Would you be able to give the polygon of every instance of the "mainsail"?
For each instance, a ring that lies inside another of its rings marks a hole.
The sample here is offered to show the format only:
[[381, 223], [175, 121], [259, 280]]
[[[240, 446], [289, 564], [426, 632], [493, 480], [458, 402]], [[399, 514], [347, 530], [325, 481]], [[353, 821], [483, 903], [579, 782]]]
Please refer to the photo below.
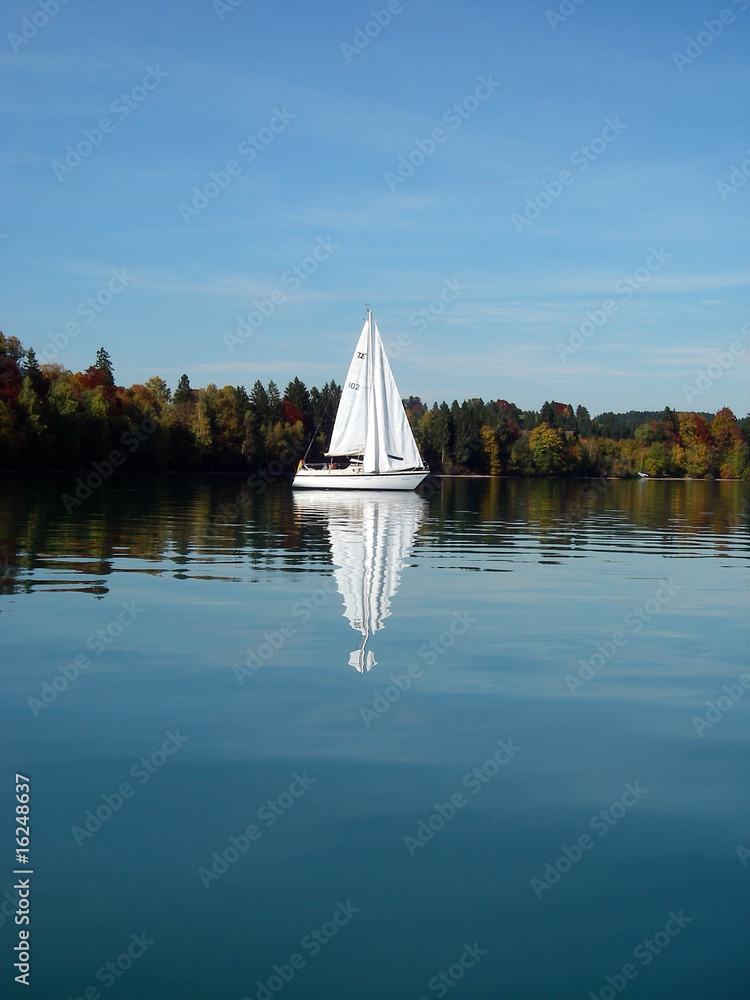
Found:
[[422, 468], [422, 461], [408, 421], [377, 325], [368, 310], [368, 317], [363, 327], [345, 381], [328, 452], [329, 456], [362, 456], [363, 472], [372, 474]]

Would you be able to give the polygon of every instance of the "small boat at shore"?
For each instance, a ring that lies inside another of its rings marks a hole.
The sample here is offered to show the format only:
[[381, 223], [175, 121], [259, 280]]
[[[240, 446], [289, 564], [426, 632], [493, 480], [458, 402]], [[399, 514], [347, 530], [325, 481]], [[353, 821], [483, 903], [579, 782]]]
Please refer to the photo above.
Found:
[[430, 472], [422, 460], [397, 387], [378, 328], [369, 309], [345, 380], [328, 450], [325, 454], [329, 460], [327, 464], [311, 465], [301, 462], [293, 481], [294, 488], [352, 490], [414, 490]]

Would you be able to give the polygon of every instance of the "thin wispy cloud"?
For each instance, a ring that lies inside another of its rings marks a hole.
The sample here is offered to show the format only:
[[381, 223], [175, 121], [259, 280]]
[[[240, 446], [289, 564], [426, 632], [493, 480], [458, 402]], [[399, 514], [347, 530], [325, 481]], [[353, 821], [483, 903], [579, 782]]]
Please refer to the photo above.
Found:
[[[66, 364], [87, 366], [100, 345], [112, 353], [119, 382], [140, 378], [147, 354], [154, 370], [187, 372], [222, 384], [262, 370], [264, 377], [342, 378], [350, 342], [358, 332], [364, 301], [373, 304], [385, 337], [411, 332], [414, 343], [398, 360], [401, 389], [428, 398], [513, 396], [530, 407], [568, 386], [591, 410], [635, 406], [635, 398], [656, 390], [652, 405], [680, 405], [679, 371], [698, 360], [697, 345], [729, 343], [749, 314], [744, 188], [724, 203], [715, 186], [745, 154], [735, 123], [745, 114], [747, 76], [740, 21], [680, 75], [671, 56], [706, 15], [696, 0], [642, 9], [581, 5], [563, 29], [552, 31], [543, 10], [515, 0], [499, 9], [486, 0], [408, 8], [350, 62], [339, 48], [357, 27], [356, 12], [334, 3], [295, 6], [293, 19], [279, 5], [244, 3], [220, 19], [209, 2], [143, 10], [104, 0], [94, 6], [68, 5], [16, 54], [9, 45], [0, 55], [6, 85], [0, 103], [6, 126], [3, 154], [3, 330], [29, 344], [62, 326], [116, 266], [134, 274], [133, 286], [67, 353]], [[280, 287], [287, 294], [239, 361], [221, 338]], [[617, 314], [563, 367], [554, 349], [610, 297], [618, 302]], [[451, 279], [467, 287], [458, 300], [419, 332], [414, 320]], [[308, 257], [318, 239], [332, 240], [338, 248], [294, 289], [282, 277]], [[673, 256], [627, 297], [614, 289], [661, 246]], [[7, 36], [29, 14], [26, 0], [12, 0], [2, 11]], [[153, 92], [139, 90], [146, 68], [157, 64], [170, 74]], [[747, 405], [734, 374], [720, 383], [737, 412]], [[472, 96], [481, 76], [500, 84], [485, 101]], [[608, 118], [627, 125], [612, 142], [600, 139]], [[269, 125], [276, 111], [293, 116], [279, 133]], [[131, 96], [128, 116], [110, 110], [123, 94]], [[194, 202], [203, 207], [187, 221], [179, 206]], [[511, 219], [515, 212], [531, 219], [520, 234]], [[69, 175], [52, 168], [66, 156], [73, 165]], [[103, 117], [115, 127], [97, 134]]]

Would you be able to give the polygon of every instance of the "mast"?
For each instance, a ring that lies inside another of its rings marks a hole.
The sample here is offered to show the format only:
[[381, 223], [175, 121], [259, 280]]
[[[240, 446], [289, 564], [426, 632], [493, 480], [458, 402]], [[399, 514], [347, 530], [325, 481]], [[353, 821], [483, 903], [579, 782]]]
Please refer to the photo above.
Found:
[[[373, 418], [373, 402], [374, 382], [373, 361], [374, 357], [373, 350], [374, 346], [373, 337], [372, 310], [369, 306], [366, 306], [368, 319], [368, 339], [366, 369], [368, 373], [367, 384], [367, 400], [365, 410], [365, 450], [366, 450], [369, 438], [370, 424]], [[365, 463], [365, 451], [362, 455], [363, 466]]]
[[365, 449], [362, 456], [363, 466], [363, 471], [377, 475], [380, 471], [378, 457], [378, 419], [382, 420], [383, 416], [376, 408], [376, 368], [374, 328], [372, 309], [367, 305], [367, 352], [365, 386], [366, 390], [365, 405]]

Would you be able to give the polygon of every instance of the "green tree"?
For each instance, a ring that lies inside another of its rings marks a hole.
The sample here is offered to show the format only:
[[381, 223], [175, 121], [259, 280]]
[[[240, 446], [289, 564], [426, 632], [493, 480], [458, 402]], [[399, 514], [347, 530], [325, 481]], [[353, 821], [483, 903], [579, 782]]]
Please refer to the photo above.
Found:
[[244, 385], [234, 387], [234, 393], [238, 408], [243, 417], [249, 408], [250, 406], [250, 399]]
[[445, 464], [446, 458], [451, 449], [453, 436], [453, 424], [451, 411], [446, 402], [442, 402], [439, 408], [433, 408], [434, 418], [432, 432], [432, 439], [434, 448], [440, 455], [441, 463]]
[[706, 476], [711, 470], [713, 462], [713, 456], [710, 447], [702, 441], [697, 441], [689, 445], [685, 450], [684, 464], [687, 475], [696, 478], [701, 478]]
[[557, 414], [554, 402], [545, 401], [540, 412], [540, 422], [545, 424], [549, 427], [555, 427], [557, 422]]
[[[158, 405], [165, 406], [170, 402], [171, 395], [171, 391], [164, 379], [157, 375], [154, 375], [146, 381], [145, 385]], [[188, 383], [188, 393], [189, 391], [189, 381]]]
[[310, 389], [311, 403], [315, 425], [318, 431], [317, 438], [317, 449], [320, 453], [328, 445], [341, 396], [341, 387], [333, 379], [319, 390], [315, 386]]
[[660, 419], [664, 435], [664, 439], [668, 442], [673, 442], [677, 440], [678, 434], [678, 418], [676, 413], [667, 406], [662, 413]]
[[306, 386], [299, 378], [295, 377], [295, 379], [288, 384], [284, 392], [284, 401], [291, 403], [302, 416], [305, 423], [312, 424], [313, 420], [313, 414], [310, 394]]
[[22, 369], [25, 377], [30, 379], [35, 392], [41, 397], [45, 397], [49, 386], [49, 382], [39, 363], [35, 352], [33, 348], [29, 348], [24, 358]]
[[213, 435], [211, 407], [212, 400], [216, 392], [216, 387], [213, 383], [204, 389], [198, 390], [198, 399], [195, 411], [195, 420], [194, 431], [196, 444], [204, 452], [209, 450], [213, 442]]
[[659, 442], [655, 442], [650, 445], [644, 459], [644, 469], [649, 476], [662, 476], [666, 474], [670, 471], [670, 456], [664, 444]]
[[253, 412], [260, 421], [267, 419], [271, 412], [269, 398], [265, 388], [260, 380], [256, 380], [250, 392], [250, 405]]
[[536, 471], [533, 457], [529, 443], [530, 434], [524, 433], [512, 444], [509, 465], [512, 472], [520, 476], [533, 476]]
[[579, 435], [584, 438], [588, 438], [592, 431], [592, 424], [589, 412], [585, 406], [579, 405], [576, 410], [576, 418]]
[[34, 382], [30, 374], [24, 378], [18, 404], [18, 410], [23, 416], [25, 422], [31, 430], [34, 438], [39, 442], [46, 431], [47, 427], [43, 406], [34, 386]]
[[102, 347], [97, 351], [95, 363], [93, 367], [102, 373], [106, 378], [109, 383], [114, 384], [114, 371], [112, 362], [109, 353]]
[[530, 433], [529, 445], [536, 470], [542, 475], [553, 475], [565, 472], [565, 445], [564, 440], [558, 432], [543, 422]]
[[17, 417], [15, 409], [0, 399], [0, 467], [11, 467], [15, 465], [20, 455], [21, 447], [21, 442], [17, 426]]
[[267, 394], [269, 410], [269, 414], [275, 421], [281, 414], [281, 399], [279, 390], [275, 382], [272, 379], [268, 384]]
[[187, 374], [182, 374], [179, 380], [173, 398], [176, 405], [191, 403], [193, 398], [189, 379]]
[[650, 423], [644, 422], [637, 427], [634, 433], [635, 439], [645, 445], [651, 444], [654, 440], [654, 434]]
[[720, 478], [750, 480], [750, 448], [744, 440], [736, 439], [727, 451], [720, 470]]
[[17, 404], [22, 384], [23, 374], [19, 363], [25, 353], [20, 341], [15, 337], [6, 337], [0, 332], [0, 399], [9, 405], [12, 412]]
[[465, 401], [460, 405], [454, 400], [451, 409], [451, 416], [453, 428], [453, 460], [458, 465], [476, 469], [481, 463], [481, 457], [477, 460], [477, 455], [480, 450], [480, 435], [481, 421], [480, 414], [483, 407], [481, 400], [471, 400]]
[[26, 353], [24, 361], [24, 369], [25, 375], [35, 377], [41, 376], [41, 369], [35, 352], [33, 347], [29, 347]]

